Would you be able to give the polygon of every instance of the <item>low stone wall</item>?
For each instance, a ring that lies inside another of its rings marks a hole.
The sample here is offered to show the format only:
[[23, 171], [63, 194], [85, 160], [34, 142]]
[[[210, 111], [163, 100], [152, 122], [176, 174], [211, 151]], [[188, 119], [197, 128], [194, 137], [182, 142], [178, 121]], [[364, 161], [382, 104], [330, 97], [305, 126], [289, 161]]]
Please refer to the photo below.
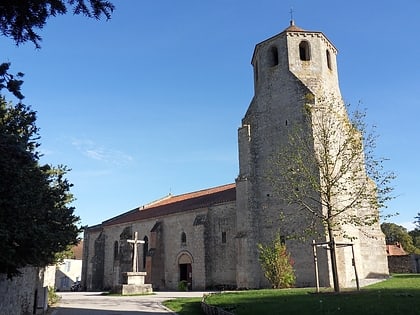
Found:
[[42, 287], [42, 283], [43, 273], [37, 268], [29, 267], [19, 270], [23, 273], [10, 280], [5, 274], [0, 274], [0, 311], [1, 315], [18, 315], [41, 314], [44, 312], [43, 306], [44, 304], [44, 291]]
[[420, 255], [412, 254], [411, 255], [397, 256], [388, 256], [388, 264], [390, 273], [420, 273]]
[[203, 312], [207, 315], [234, 315], [234, 313], [230, 312], [227, 311], [219, 307], [208, 305], [206, 302], [206, 297], [209, 295], [204, 295], [202, 300], [201, 303], [201, 308]]

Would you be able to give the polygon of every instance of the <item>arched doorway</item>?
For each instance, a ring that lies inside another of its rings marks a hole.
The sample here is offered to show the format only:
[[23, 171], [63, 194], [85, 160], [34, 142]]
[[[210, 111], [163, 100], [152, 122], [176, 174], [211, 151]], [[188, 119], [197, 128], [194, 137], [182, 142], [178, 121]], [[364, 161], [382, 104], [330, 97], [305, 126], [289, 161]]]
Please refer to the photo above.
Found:
[[186, 281], [188, 290], [192, 290], [192, 258], [190, 254], [185, 252], [181, 254], [180, 255], [178, 259], [179, 271], [179, 281]]

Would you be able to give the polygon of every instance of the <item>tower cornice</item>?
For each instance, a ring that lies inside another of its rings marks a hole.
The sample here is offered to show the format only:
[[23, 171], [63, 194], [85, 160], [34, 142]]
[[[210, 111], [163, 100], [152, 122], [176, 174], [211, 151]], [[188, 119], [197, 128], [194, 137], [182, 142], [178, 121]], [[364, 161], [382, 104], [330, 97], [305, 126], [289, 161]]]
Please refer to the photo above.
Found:
[[289, 26], [281, 32], [257, 44], [256, 44], [253, 55], [252, 60], [254, 60], [255, 53], [259, 46], [263, 44], [273, 40], [281, 36], [299, 37], [317, 37], [322, 39], [329, 47], [333, 52], [334, 54], [338, 54], [338, 50], [332, 43], [325, 35], [323, 32], [317, 31], [311, 31], [305, 30], [300, 27], [295, 25], [293, 20], [292, 19]]

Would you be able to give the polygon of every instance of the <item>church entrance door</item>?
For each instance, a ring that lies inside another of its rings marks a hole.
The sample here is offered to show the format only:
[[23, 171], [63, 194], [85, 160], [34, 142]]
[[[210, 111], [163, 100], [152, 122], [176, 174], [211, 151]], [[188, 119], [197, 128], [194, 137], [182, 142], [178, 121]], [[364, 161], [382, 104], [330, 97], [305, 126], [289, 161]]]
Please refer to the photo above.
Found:
[[188, 290], [192, 290], [192, 261], [190, 256], [186, 254], [182, 254], [179, 258], [178, 260], [179, 268], [179, 280], [182, 281], [186, 281], [187, 283]]
[[180, 281], [185, 281], [187, 282], [188, 290], [192, 290], [192, 265], [190, 264], [179, 264], [180, 276]]

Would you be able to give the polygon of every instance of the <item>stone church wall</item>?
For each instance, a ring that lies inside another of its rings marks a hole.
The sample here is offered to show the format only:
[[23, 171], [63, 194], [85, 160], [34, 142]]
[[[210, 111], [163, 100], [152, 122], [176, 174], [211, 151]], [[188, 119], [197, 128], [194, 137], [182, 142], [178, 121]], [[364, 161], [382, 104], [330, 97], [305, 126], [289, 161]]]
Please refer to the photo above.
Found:
[[[192, 290], [201, 290], [214, 283], [230, 284], [234, 283], [235, 273], [234, 269], [235, 263], [233, 245], [234, 229], [235, 225], [234, 212], [235, 202], [215, 206], [183, 212], [163, 217], [117, 225], [105, 225], [101, 228], [89, 232], [85, 235], [88, 253], [85, 258], [82, 278], [88, 290], [111, 289], [122, 280], [121, 272], [131, 271], [132, 247], [126, 242], [127, 238], [131, 238], [134, 232], [138, 232], [139, 239], [143, 240], [145, 236], [151, 241], [158, 237], [160, 238], [152, 251], [152, 256], [145, 259], [141, 244], [139, 247], [139, 269], [144, 272], [148, 260], [151, 267], [152, 286], [156, 289], [177, 289], [180, 279], [180, 271], [179, 260], [181, 256], [186, 257], [190, 260], [192, 268]], [[152, 230], [159, 221], [159, 231], [158, 236], [152, 234]], [[226, 232], [226, 244], [220, 246], [222, 236], [221, 231]], [[209, 272], [206, 268], [209, 263], [215, 264]], [[213, 223], [218, 226], [217, 231], [213, 229]], [[214, 245], [225, 250], [214, 249]], [[184, 232], [186, 241], [181, 240]], [[118, 252], [116, 252], [116, 242], [118, 246]], [[205, 252], [210, 251], [210, 255]], [[215, 281], [211, 280], [215, 276]]]
[[[127, 243], [127, 239], [132, 239], [135, 232], [138, 232], [138, 236], [139, 240], [143, 240], [145, 236], [150, 240], [150, 232], [157, 220], [146, 220], [144, 221], [132, 222], [124, 224], [105, 226], [104, 230], [106, 234], [106, 238], [104, 250], [104, 289], [110, 289], [121, 282], [122, 278], [122, 273], [132, 271], [132, 245]], [[139, 271], [145, 271], [143, 255], [143, 244], [138, 245], [139, 265]], [[116, 244], [118, 245], [116, 249]]]
[[222, 205], [214, 206], [209, 209], [207, 221], [205, 240], [206, 252], [205, 256], [206, 262], [206, 268], [207, 288], [229, 288], [236, 287], [236, 252], [235, 248], [236, 226], [236, 202], [230, 202]]
[[[103, 288], [99, 287], [100, 283], [96, 283], [96, 279], [103, 278], [103, 273], [98, 275], [98, 271], [96, 267], [96, 262], [95, 255], [98, 255], [100, 253], [95, 253], [95, 241], [99, 236], [102, 230], [102, 229], [90, 229], [85, 231], [84, 236], [84, 250], [82, 262], [82, 286], [90, 291], [99, 290]], [[103, 253], [100, 254], [103, 255]]]
[[[207, 219], [208, 208], [204, 208], [185, 212], [175, 215], [166, 217], [162, 220], [164, 233], [164, 239], [163, 243], [165, 247], [165, 276], [164, 274], [165, 284], [167, 289], [177, 289], [180, 279], [180, 269], [178, 260], [183, 254], [190, 258], [192, 263], [192, 290], [200, 290], [206, 287], [205, 267], [204, 224]], [[182, 242], [182, 233], [185, 233], [186, 238], [186, 242]]]

